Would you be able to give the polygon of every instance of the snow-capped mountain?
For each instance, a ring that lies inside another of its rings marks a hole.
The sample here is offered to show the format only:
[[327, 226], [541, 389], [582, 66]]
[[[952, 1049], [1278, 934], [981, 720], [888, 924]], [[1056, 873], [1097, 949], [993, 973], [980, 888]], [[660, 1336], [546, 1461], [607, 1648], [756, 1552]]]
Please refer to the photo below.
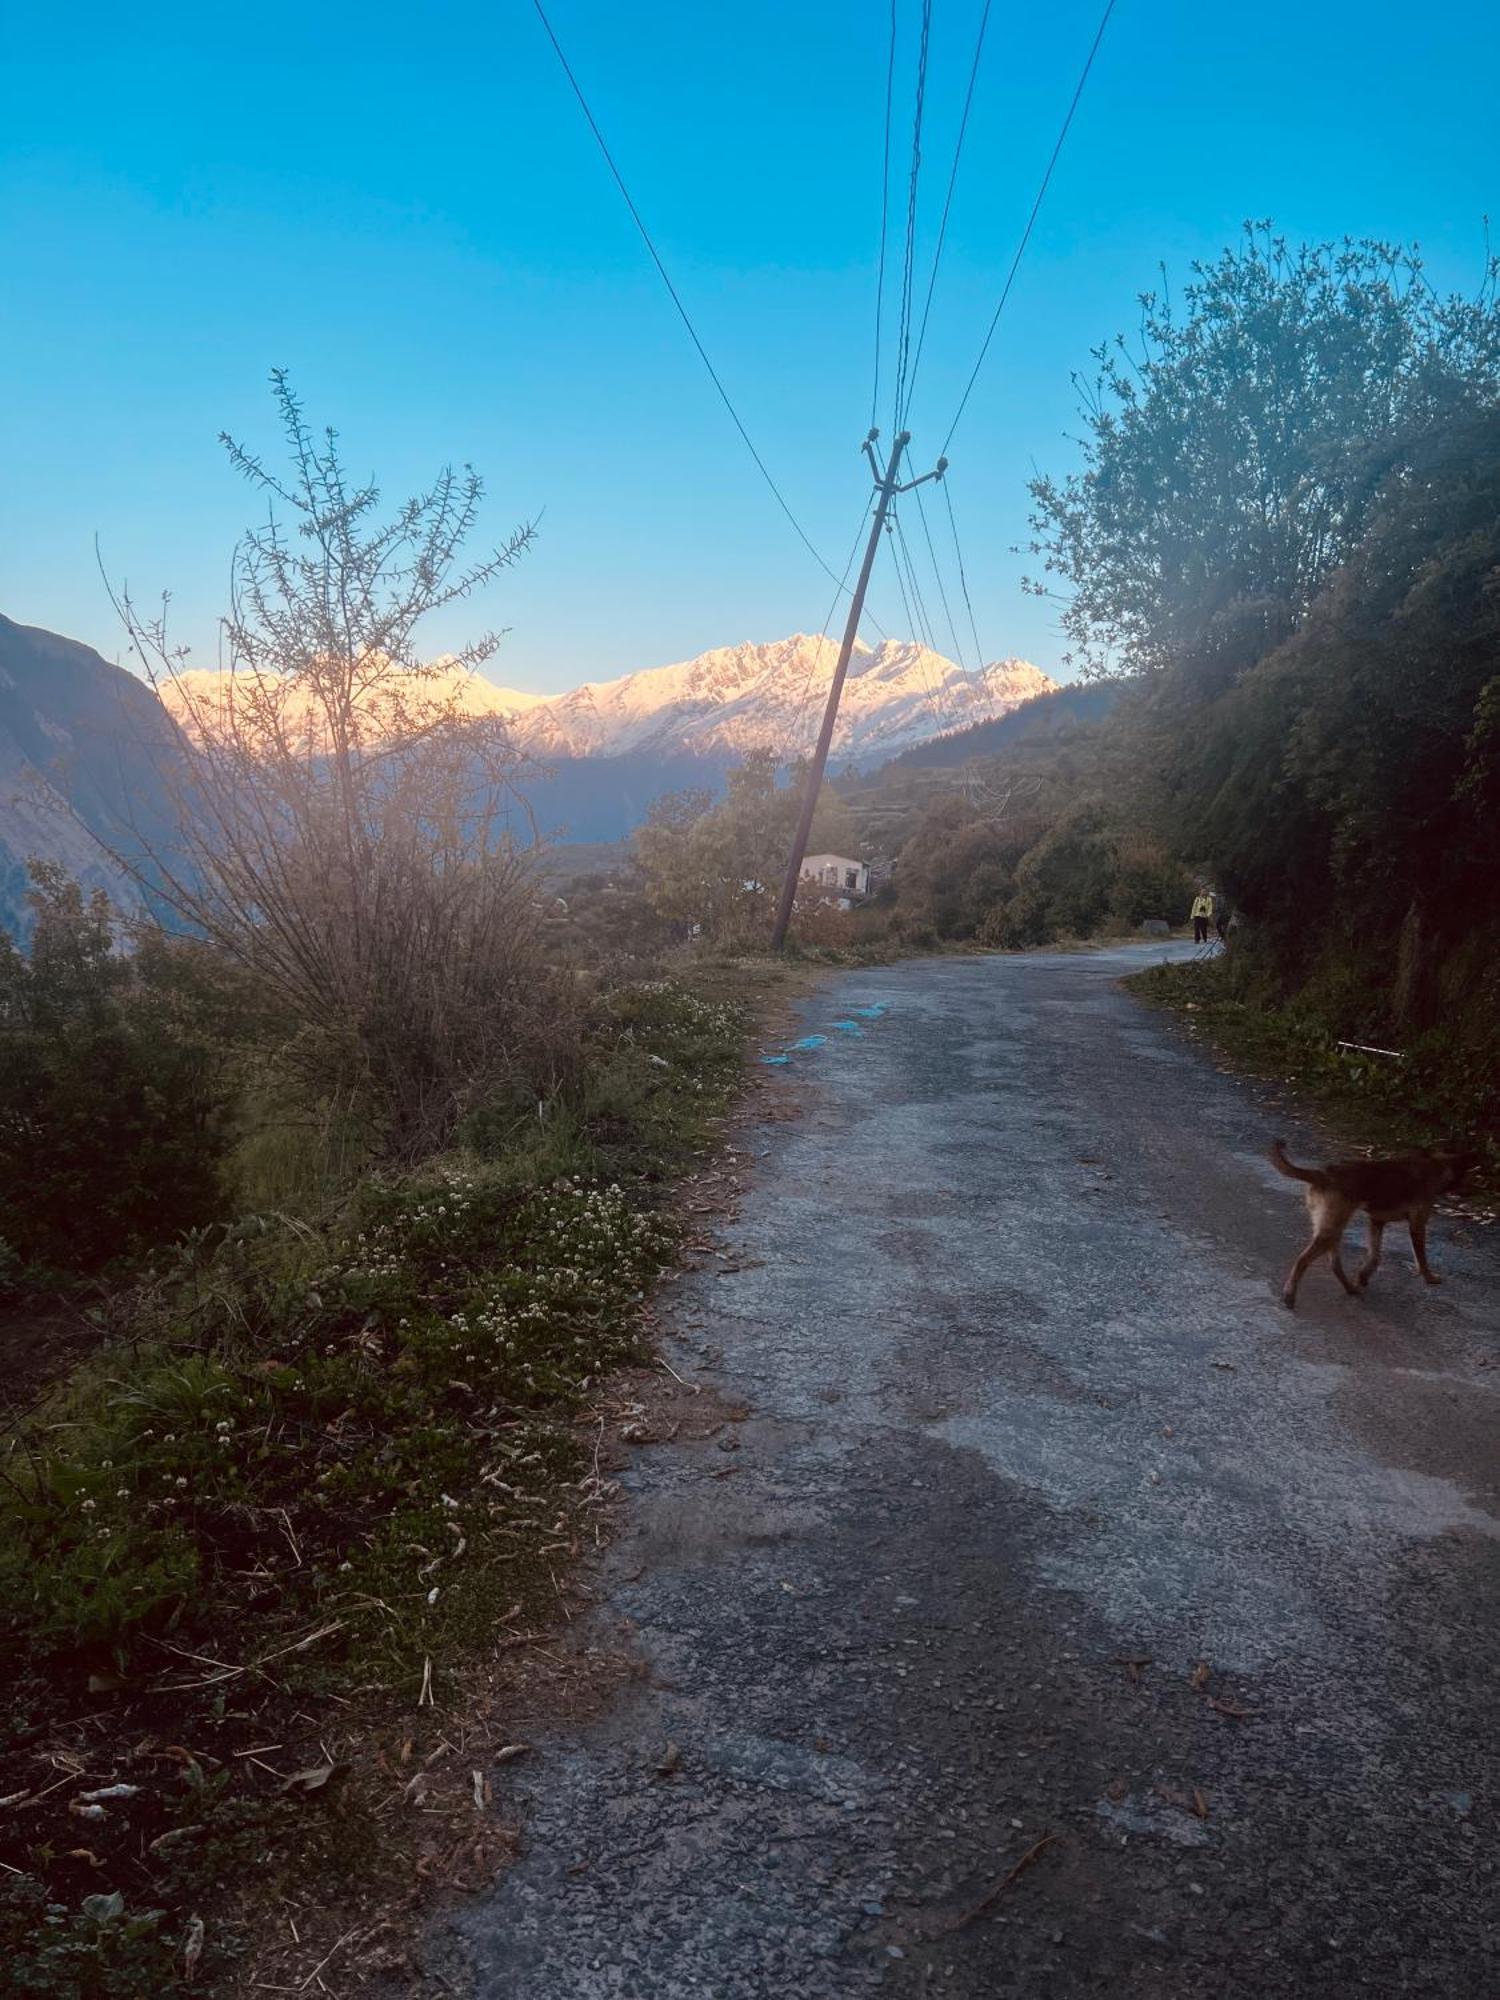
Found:
[[[469, 716], [516, 718], [546, 698], [519, 690], [500, 687], [483, 676], [439, 661], [420, 683], [419, 696], [423, 707], [437, 713], [451, 706]], [[190, 738], [219, 732], [235, 686], [243, 696], [247, 678], [209, 669], [186, 668], [158, 679], [157, 692], [165, 705]], [[279, 722], [295, 735], [308, 729], [319, 736], [322, 723], [310, 698], [294, 691], [278, 707]]]
[[[542, 759], [615, 757], [629, 753], [660, 757], [702, 756], [722, 761], [767, 748], [789, 759], [812, 749], [839, 649], [835, 640], [798, 634], [777, 642], [717, 648], [689, 660], [546, 696], [498, 686], [483, 676], [444, 668], [422, 683], [423, 700], [477, 717], [504, 718], [520, 745]], [[1056, 685], [1036, 667], [1019, 659], [1000, 660], [972, 673], [916, 643], [888, 639], [877, 647], [855, 646], [832, 747], [836, 760], [881, 758], [971, 723], [994, 719]], [[230, 687], [230, 676], [190, 669], [160, 687], [163, 698], [192, 734], [211, 728]], [[285, 719], [294, 725], [301, 719], [288, 709]]]
[[[838, 652], [836, 641], [799, 634], [778, 642], [718, 648], [685, 662], [645, 670], [611, 681], [586, 683], [570, 692], [534, 701], [510, 720], [517, 739], [539, 756], [598, 757], [645, 751], [665, 755], [731, 756], [766, 747], [790, 758], [812, 748]], [[842, 759], [883, 756], [956, 728], [998, 716], [1055, 685], [1041, 670], [1019, 659], [1000, 660], [972, 673], [916, 643], [888, 640], [873, 649], [858, 643], [851, 661], [834, 739], [834, 755]]]
[[[785, 761], [807, 751], [814, 741], [837, 654], [835, 642], [800, 635], [771, 644], [718, 648], [695, 659], [548, 696], [503, 687], [441, 661], [421, 685], [424, 700], [479, 718], [496, 718], [539, 760], [524, 786], [539, 823], [553, 839], [613, 843], [631, 834], [663, 792], [695, 786], [721, 792], [726, 770], [751, 749], [768, 748]], [[178, 830], [170, 780], [182, 747], [148, 686], [83, 645], [0, 617], [0, 932], [26, 930], [26, 858], [35, 855], [58, 862], [88, 887], [101, 886], [124, 908], [139, 902], [131, 878], [110, 857], [169, 851]], [[852, 659], [835, 737], [835, 770], [856, 761], [872, 764], [966, 724], [1004, 715], [1053, 685], [1035, 666], [1006, 659], [967, 677], [954, 663], [910, 643], [889, 641], [874, 650], [861, 646]], [[189, 738], [213, 735], [231, 695], [228, 676], [190, 669], [160, 693]], [[290, 688], [279, 720], [316, 741], [319, 720]], [[371, 707], [372, 737], [382, 735], [378, 702]]]

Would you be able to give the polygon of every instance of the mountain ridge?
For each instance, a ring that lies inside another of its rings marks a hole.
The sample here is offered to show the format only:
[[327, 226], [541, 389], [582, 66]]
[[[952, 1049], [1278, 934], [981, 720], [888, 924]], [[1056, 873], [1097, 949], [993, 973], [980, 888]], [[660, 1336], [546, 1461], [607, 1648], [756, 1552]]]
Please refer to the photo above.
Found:
[[[538, 824], [551, 839], [614, 842], [629, 836], [661, 793], [687, 787], [721, 795], [727, 771], [751, 751], [768, 749], [787, 762], [811, 750], [838, 652], [832, 640], [796, 633], [781, 641], [720, 647], [686, 660], [545, 696], [504, 688], [441, 663], [433, 691], [460, 699], [466, 713], [502, 720], [536, 767], [525, 787]], [[178, 700], [163, 702], [147, 683], [80, 642], [0, 616], [0, 931], [26, 934], [27, 860], [47, 859], [129, 911], [146, 901], [132, 867], [171, 847], [177, 830], [170, 775], [183, 741], [172, 722], [209, 718], [228, 681], [211, 670], [188, 670]], [[1054, 685], [1029, 662], [999, 660], [975, 674], [912, 642], [888, 641], [853, 653], [833, 748], [834, 771], [883, 763], [907, 748], [1011, 713]]]
[[[518, 746], [541, 758], [607, 758], [627, 753], [724, 758], [770, 749], [787, 761], [811, 750], [839, 649], [826, 635], [793, 634], [786, 639], [721, 646], [684, 660], [546, 695], [499, 687], [484, 676], [437, 672], [433, 692], [453, 699], [464, 714], [505, 720]], [[835, 758], [884, 757], [948, 731], [995, 718], [1056, 686], [1039, 668], [1019, 658], [1000, 659], [972, 672], [914, 641], [886, 640], [876, 647], [855, 644], [833, 743]], [[208, 670], [191, 670], [160, 690], [169, 708], [186, 724], [194, 707], [210, 714], [231, 677]]]

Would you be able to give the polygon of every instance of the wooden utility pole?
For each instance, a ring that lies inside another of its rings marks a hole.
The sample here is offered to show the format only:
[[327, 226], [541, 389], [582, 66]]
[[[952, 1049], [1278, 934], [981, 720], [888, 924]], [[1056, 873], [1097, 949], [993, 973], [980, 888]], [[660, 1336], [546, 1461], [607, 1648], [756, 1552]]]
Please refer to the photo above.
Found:
[[776, 916], [772, 940], [773, 950], [781, 951], [785, 944], [801, 869], [824, 776], [841, 697], [875, 559], [891, 502], [896, 495], [944, 474], [948, 461], [940, 458], [934, 471], [903, 484], [898, 481], [898, 468], [911, 434], [904, 430], [896, 436], [887, 468], [882, 469], [874, 450], [879, 431], [872, 429], [863, 444], [875, 479], [877, 499], [867, 547], [852, 598], [841, 647], [803, 797]]

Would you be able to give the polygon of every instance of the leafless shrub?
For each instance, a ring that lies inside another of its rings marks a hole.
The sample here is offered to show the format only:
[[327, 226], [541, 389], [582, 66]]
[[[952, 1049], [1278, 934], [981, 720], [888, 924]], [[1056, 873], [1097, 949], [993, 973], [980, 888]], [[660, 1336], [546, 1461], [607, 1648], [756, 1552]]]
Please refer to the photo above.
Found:
[[349, 484], [333, 431], [314, 434], [284, 374], [272, 378], [293, 469], [285, 479], [226, 435], [230, 460], [268, 501], [267, 523], [247, 534], [235, 552], [230, 612], [223, 622], [224, 671], [203, 675], [168, 641], [166, 609], [143, 617], [126, 589], [114, 594], [133, 647], [179, 728], [179, 751], [162, 774], [177, 810], [173, 851], [149, 850], [153, 887], [185, 922], [261, 979], [291, 1025], [285, 1058], [318, 1091], [359, 1090], [377, 1112], [391, 1148], [407, 1154], [439, 1142], [475, 1092], [545, 1092], [571, 1060], [572, 1036], [541, 946], [531, 851], [513, 835], [513, 820], [530, 825], [518, 783], [525, 768], [502, 718], [468, 712], [466, 683], [499, 642], [493, 632], [434, 665], [418, 656], [417, 628], [429, 614], [472, 594], [514, 564], [534, 537], [528, 524], [483, 560], [464, 567], [460, 554], [476, 527], [484, 487], [473, 469], [444, 469], [431, 487], [382, 520], [377, 486]]

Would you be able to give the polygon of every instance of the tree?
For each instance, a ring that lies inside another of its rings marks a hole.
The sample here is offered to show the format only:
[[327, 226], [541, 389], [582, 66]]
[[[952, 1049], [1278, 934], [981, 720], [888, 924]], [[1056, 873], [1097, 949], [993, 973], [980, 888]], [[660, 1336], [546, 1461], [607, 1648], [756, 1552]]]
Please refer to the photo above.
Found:
[[498, 644], [492, 632], [434, 665], [418, 651], [418, 631], [431, 613], [471, 596], [517, 561], [534, 536], [527, 525], [482, 560], [463, 567], [461, 553], [477, 525], [484, 487], [474, 470], [445, 468], [430, 487], [382, 518], [378, 486], [350, 482], [333, 431], [314, 434], [283, 372], [272, 383], [292, 466], [286, 479], [226, 435], [230, 460], [268, 504], [267, 521], [238, 544], [223, 632], [228, 674], [204, 681], [168, 643], [165, 614], [145, 619], [125, 592], [116, 599], [135, 650], [183, 726], [184, 754], [164, 776], [178, 804], [175, 852], [150, 852], [159, 885], [181, 921], [253, 973], [281, 1003], [291, 1029], [286, 1050], [320, 1090], [355, 1093], [371, 1107], [396, 1151], [418, 1150], [440, 1140], [471, 1095], [496, 1084], [544, 1085], [564, 1053], [558, 1008], [541, 960], [530, 856], [509, 831], [522, 765], [502, 722], [465, 713], [464, 682]]
[[[1490, 796], [1486, 746], [1500, 673], [1500, 416], [1500, 411], [1455, 425], [1426, 441], [1376, 494], [1360, 544], [1311, 608], [1297, 633], [1243, 676], [1232, 690], [1196, 711], [1192, 729], [1162, 748], [1175, 837], [1185, 851], [1212, 854], [1236, 897], [1289, 943], [1331, 921], [1376, 951], [1416, 910], [1429, 940], [1455, 942], [1472, 930], [1475, 912], [1493, 899], [1493, 829], [1483, 810]], [[1369, 981], [1372, 997], [1389, 983]]]
[[1179, 308], [1163, 293], [1144, 294], [1138, 353], [1122, 337], [1095, 352], [1099, 374], [1085, 391], [1082, 471], [1032, 482], [1034, 551], [1064, 586], [1063, 623], [1078, 662], [1090, 672], [1194, 666], [1200, 683], [1220, 687], [1296, 628], [1323, 586], [1359, 541], [1378, 493], [1423, 439], [1500, 396], [1500, 322], [1493, 260], [1475, 299], [1436, 296], [1415, 251], [1367, 240], [1292, 249], [1259, 223], [1213, 264], [1196, 264]]
[[[780, 787], [775, 753], [764, 749], [751, 752], [742, 764], [728, 773], [726, 798], [716, 806], [700, 789], [670, 794], [657, 801], [635, 838], [635, 853], [652, 907], [663, 917], [682, 926], [696, 926], [717, 944], [754, 944], [767, 940], [797, 816], [798, 786]], [[856, 830], [842, 801], [826, 787], [820, 798], [811, 841], [812, 851], [853, 851]]]

